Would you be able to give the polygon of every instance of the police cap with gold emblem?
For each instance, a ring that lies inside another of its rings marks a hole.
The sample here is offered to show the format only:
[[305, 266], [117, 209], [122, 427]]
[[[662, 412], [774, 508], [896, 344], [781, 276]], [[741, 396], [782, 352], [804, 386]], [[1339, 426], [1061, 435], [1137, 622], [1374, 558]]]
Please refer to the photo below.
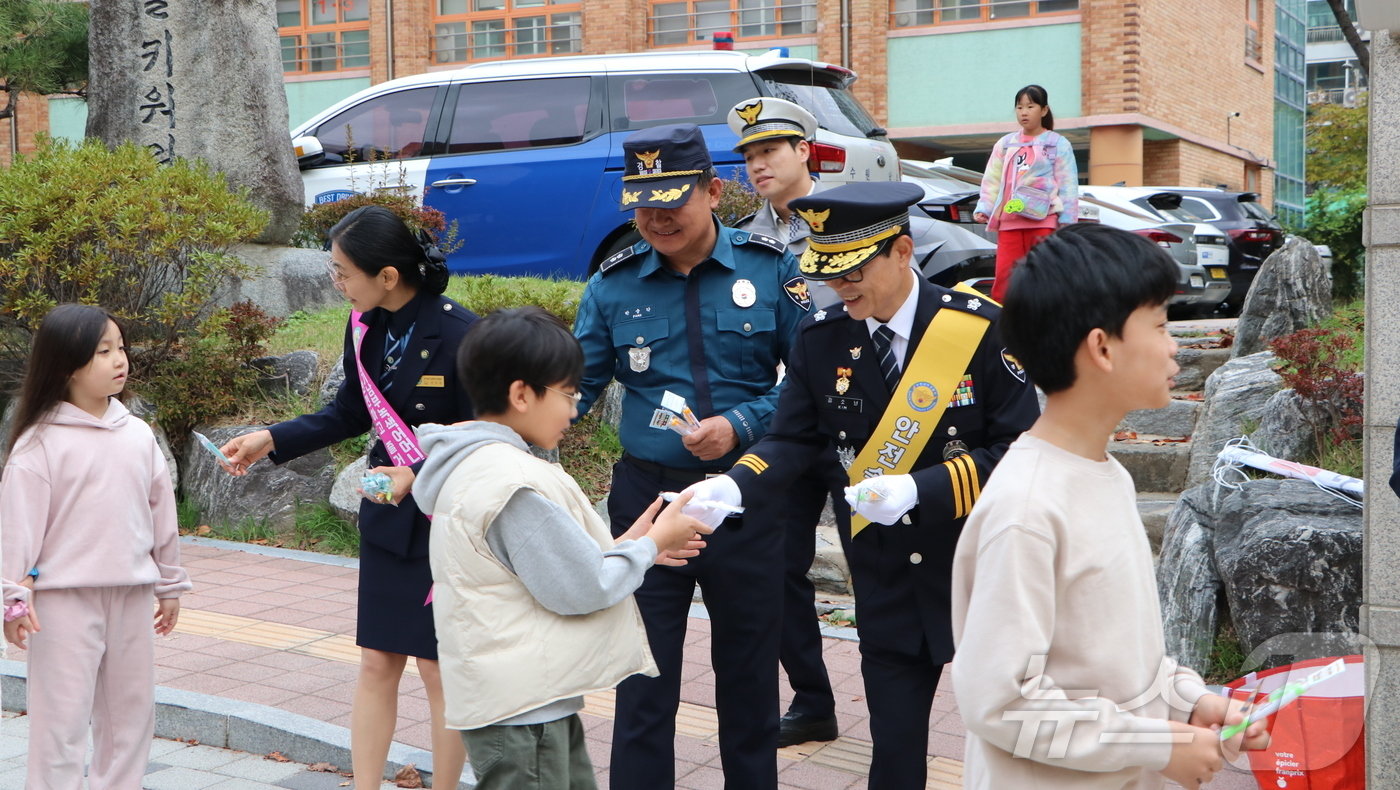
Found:
[[804, 277], [816, 280], [828, 280], [854, 272], [879, 253], [887, 240], [909, 231], [910, 225], [908, 207], [924, 196], [924, 190], [915, 184], [903, 182], [858, 182], [844, 185], [791, 201], [788, 206], [812, 228], [808, 247], [799, 260], [799, 270]]
[[726, 122], [739, 139], [733, 150], [739, 153], [747, 145], [758, 140], [785, 137], [795, 137], [801, 139], [812, 139], [818, 127], [817, 120], [809, 111], [790, 101], [765, 97], [758, 97], [740, 102], [729, 111]]
[[698, 126], [691, 124], [669, 124], [636, 131], [623, 140], [625, 166], [619, 208], [624, 211], [642, 207], [655, 208], [677, 208], [686, 203], [697, 189], [700, 176], [713, 167], [707, 145]]

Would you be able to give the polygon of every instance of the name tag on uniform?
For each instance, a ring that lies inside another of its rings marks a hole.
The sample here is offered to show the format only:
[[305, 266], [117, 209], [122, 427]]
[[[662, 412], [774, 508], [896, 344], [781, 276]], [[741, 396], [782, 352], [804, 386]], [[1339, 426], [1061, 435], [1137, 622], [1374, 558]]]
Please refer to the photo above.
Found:
[[424, 375], [418, 380], [417, 387], [429, 387], [440, 388], [445, 387], [445, 377], [441, 375]]
[[863, 400], [860, 398], [844, 397], [829, 395], [824, 397], [826, 406], [840, 412], [861, 413], [863, 406]]

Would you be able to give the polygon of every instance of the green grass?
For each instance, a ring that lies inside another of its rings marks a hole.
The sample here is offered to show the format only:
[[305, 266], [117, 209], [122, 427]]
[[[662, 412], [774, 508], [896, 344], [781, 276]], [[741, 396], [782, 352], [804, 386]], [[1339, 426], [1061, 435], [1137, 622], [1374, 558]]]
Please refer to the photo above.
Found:
[[342, 518], [327, 504], [306, 504], [298, 507], [294, 535], [297, 548], [346, 556], [358, 556], [359, 538], [358, 530], [354, 525]]
[[1341, 474], [1357, 478], [1364, 478], [1364, 462], [1363, 441], [1359, 439], [1352, 439], [1334, 445], [1330, 440], [1326, 441], [1317, 458], [1306, 461], [1312, 465]]
[[610, 487], [612, 466], [622, 455], [620, 439], [615, 429], [610, 425], [599, 422], [595, 413], [589, 413], [577, 422], [565, 435], [559, 447], [561, 465], [579, 484], [584, 493], [594, 502], [605, 495]]
[[1222, 610], [1222, 620], [1218, 627], [1217, 635], [1209, 653], [1208, 666], [1201, 671], [1206, 684], [1225, 684], [1241, 676], [1245, 653], [1233, 626], [1227, 618], [1228, 614]]

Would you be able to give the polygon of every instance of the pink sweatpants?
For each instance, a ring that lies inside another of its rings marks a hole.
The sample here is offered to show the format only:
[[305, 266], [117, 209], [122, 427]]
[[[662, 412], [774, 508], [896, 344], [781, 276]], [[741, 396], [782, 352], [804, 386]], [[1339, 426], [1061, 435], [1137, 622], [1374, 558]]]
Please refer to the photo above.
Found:
[[75, 790], [81, 787], [88, 730], [91, 722], [94, 747], [88, 778], [89, 790], [140, 790], [148, 761], [154, 722], [153, 691], [154, 686], [153, 585], [46, 590], [36, 591], [34, 604], [42, 630], [32, 635], [28, 660], [29, 749], [26, 790]]

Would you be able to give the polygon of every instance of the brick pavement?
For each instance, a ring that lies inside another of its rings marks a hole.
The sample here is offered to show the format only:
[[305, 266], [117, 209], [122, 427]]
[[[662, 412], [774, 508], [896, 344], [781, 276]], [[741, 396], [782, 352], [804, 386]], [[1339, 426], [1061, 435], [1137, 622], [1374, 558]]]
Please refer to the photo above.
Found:
[[[156, 642], [156, 677], [158, 685], [265, 705], [347, 728], [359, 653], [353, 642], [356, 571], [353, 562], [289, 552], [281, 557], [265, 556], [186, 539], [182, 555], [197, 588], [185, 596], [177, 632]], [[869, 731], [856, 642], [827, 637], [823, 652], [836, 690], [841, 737], [829, 744], [807, 744], [777, 751], [781, 788], [831, 790], [864, 786], [870, 757]], [[690, 618], [677, 729], [677, 787], [698, 790], [722, 787], [714, 703], [714, 678], [709, 668], [710, 622], [702, 617]], [[931, 789], [961, 788], [963, 726], [949, 689], [942, 689], [935, 700], [928, 746]], [[429, 713], [424, 689], [411, 664], [401, 686], [396, 741], [425, 750], [430, 749]], [[588, 747], [603, 787], [608, 773], [614, 697], [611, 692], [589, 696], [583, 713]], [[313, 788], [322, 785], [262, 783], [247, 784], [194, 784], [230, 790], [276, 787]], [[1224, 777], [1211, 787], [1244, 789], [1254, 786], [1245, 776]], [[152, 760], [162, 771], [181, 766], [161, 762], [165, 741], [157, 740]], [[16, 767], [4, 764], [5, 750], [0, 748], [0, 790], [13, 786], [4, 780]], [[23, 660], [24, 651], [10, 650], [8, 658]], [[7, 719], [7, 733], [20, 725]]]

